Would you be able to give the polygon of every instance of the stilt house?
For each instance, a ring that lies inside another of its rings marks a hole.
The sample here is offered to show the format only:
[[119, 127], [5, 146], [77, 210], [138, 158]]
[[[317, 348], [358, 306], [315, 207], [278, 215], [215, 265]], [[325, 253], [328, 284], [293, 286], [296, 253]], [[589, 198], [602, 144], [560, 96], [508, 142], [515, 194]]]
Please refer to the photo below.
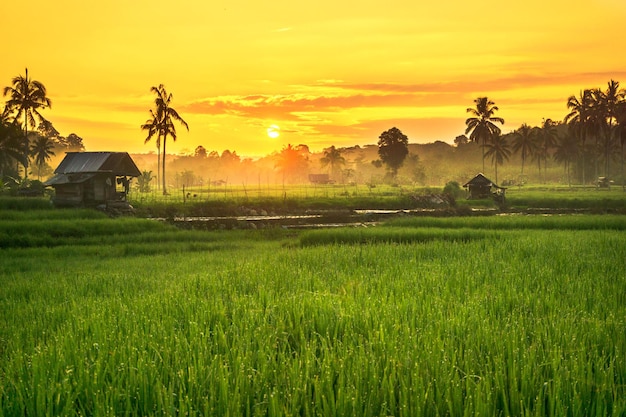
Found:
[[124, 152], [68, 152], [54, 172], [55, 175], [44, 183], [47, 186], [52, 186], [55, 190], [55, 194], [52, 200], [55, 206], [80, 206], [93, 207], [126, 201], [127, 196], [132, 178], [140, 176], [141, 173], [128, 153]]

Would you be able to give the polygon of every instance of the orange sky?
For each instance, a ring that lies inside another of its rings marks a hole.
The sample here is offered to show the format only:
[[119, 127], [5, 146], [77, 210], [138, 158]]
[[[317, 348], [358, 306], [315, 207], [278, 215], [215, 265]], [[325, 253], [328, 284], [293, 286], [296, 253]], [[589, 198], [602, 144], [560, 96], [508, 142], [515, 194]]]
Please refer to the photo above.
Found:
[[[174, 96], [173, 105], [190, 126], [189, 132], [178, 126], [178, 141], [168, 140], [168, 152], [191, 152], [198, 144], [221, 153], [225, 148], [253, 157], [279, 150], [288, 143], [307, 144], [315, 152], [329, 145], [344, 146], [375, 144], [381, 132], [395, 126], [404, 132], [412, 143], [448, 141], [464, 133], [466, 110], [477, 96], [488, 96], [501, 108], [497, 115], [505, 119], [504, 133], [515, 129], [523, 123], [538, 125], [543, 118], [562, 119], [567, 112], [565, 99], [585, 88], [604, 87], [611, 78], [626, 86], [626, 56], [621, 45], [626, 36], [626, 2], [622, 0], [534, 0], [481, 3], [451, 0], [429, 2], [317, 0], [311, 4], [284, 0], [182, 0], [178, 1], [112, 0], [96, 3], [79, 0], [32, 0], [26, 3], [3, 1], [0, 5], [2, 48], [0, 67], [0, 87], [6, 86], [27, 67], [32, 78], [45, 84], [54, 106], [42, 112], [64, 136], [75, 133], [82, 137], [88, 150], [143, 152], [156, 150], [154, 142], [144, 145], [145, 134], [138, 127], [148, 119], [154, 98], [149, 87], [163, 83]], [[269, 139], [266, 128], [280, 125], [280, 137]]]

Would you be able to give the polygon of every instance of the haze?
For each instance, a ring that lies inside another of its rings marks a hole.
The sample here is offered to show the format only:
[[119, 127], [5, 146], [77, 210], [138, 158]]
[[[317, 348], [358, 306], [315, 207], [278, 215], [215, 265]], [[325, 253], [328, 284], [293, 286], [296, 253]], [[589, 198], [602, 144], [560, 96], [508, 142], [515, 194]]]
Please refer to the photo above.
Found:
[[[27, 67], [32, 78], [43, 82], [54, 105], [42, 113], [64, 136], [75, 133], [82, 137], [87, 150], [155, 152], [154, 142], [144, 145], [145, 133], [138, 127], [147, 120], [154, 99], [149, 87], [163, 83], [174, 96], [173, 105], [189, 124], [190, 131], [180, 130], [177, 142], [168, 142], [168, 153], [192, 152], [198, 145], [220, 152], [227, 148], [245, 156], [259, 156], [279, 150], [287, 144], [306, 144], [315, 152], [333, 144], [338, 147], [376, 143], [381, 132], [395, 125], [415, 144], [441, 140], [450, 143], [465, 130], [466, 110], [477, 96], [487, 96], [496, 102], [505, 121], [504, 134], [526, 123], [537, 126], [544, 117], [560, 121], [567, 112], [565, 99], [585, 88], [604, 87], [609, 79], [626, 80], [626, 56], [616, 47], [626, 36], [626, 3], [622, 0], [566, 1], [508, 1], [486, 5], [450, 0], [420, 4], [411, 0], [383, 3], [378, 1], [344, 2], [322, 0], [310, 5], [291, 1], [255, 2], [250, 0], [162, 2], [112, 0], [98, 3], [68, 0], [26, 2], [4, 2], [0, 6], [4, 44], [0, 78], [0, 86], [6, 86]], [[267, 136], [270, 126], [281, 127], [278, 137]]]

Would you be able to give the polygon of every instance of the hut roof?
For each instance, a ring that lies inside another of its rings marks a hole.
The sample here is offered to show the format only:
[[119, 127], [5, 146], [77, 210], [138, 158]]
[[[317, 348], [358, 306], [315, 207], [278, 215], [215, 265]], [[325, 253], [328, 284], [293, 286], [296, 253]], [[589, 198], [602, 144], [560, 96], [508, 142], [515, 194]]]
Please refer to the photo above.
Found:
[[485, 177], [482, 173], [479, 173], [473, 178], [465, 184], [462, 186], [466, 188], [470, 186], [470, 185], [475, 186], [487, 186], [491, 187], [492, 186], [498, 188], [502, 188], [489, 179]]
[[50, 185], [83, 182], [99, 173], [108, 173], [118, 176], [122, 176], [139, 177], [141, 173], [128, 153], [124, 152], [68, 152], [54, 172], [56, 175], [44, 183]]
[[141, 175], [141, 173], [130, 156], [127, 152], [68, 152], [54, 172], [56, 174], [94, 173], [105, 172], [120, 176], [127, 176], [136, 177]]

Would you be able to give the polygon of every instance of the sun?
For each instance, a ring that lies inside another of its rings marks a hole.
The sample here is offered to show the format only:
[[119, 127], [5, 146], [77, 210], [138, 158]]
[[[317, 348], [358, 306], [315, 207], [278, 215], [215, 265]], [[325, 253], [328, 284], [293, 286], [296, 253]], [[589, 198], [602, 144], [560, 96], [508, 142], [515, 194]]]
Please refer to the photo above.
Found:
[[280, 128], [278, 125], [272, 124], [267, 129], [267, 136], [273, 139], [277, 138], [280, 134]]

